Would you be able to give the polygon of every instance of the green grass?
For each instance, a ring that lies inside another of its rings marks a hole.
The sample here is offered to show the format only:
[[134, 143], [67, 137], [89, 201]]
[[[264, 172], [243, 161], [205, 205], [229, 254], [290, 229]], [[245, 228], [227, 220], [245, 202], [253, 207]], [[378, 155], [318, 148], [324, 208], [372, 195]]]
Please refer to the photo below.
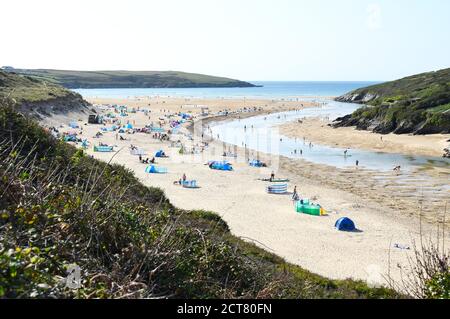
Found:
[[54, 99], [71, 97], [75, 94], [68, 90], [67, 90], [60, 86], [31, 77], [15, 75], [0, 71], [0, 99], [7, 98], [14, 100], [18, 103], [34, 103], [52, 100]]
[[364, 108], [353, 113], [351, 118], [337, 125], [355, 125], [362, 129], [366, 129], [373, 124], [377, 125], [373, 131], [381, 133], [415, 133], [419, 134], [438, 133], [450, 133], [450, 112], [448, 112], [450, 103], [450, 68], [434, 72], [425, 73], [390, 82], [379, 84], [365, 88], [358, 89], [336, 99], [342, 101], [348, 101], [355, 96], [354, 102], [363, 103], [363, 98], [369, 94], [375, 97], [366, 103], [372, 108]]

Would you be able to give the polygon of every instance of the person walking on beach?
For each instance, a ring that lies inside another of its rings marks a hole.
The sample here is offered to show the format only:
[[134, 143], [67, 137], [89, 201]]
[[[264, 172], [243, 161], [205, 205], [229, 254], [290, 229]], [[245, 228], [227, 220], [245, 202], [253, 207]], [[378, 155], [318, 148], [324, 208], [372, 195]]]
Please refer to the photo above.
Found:
[[292, 197], [293, 202], [294, 201], [298, 201], [299, 197], [299, 196], [297, 192], [297, 186], [295, 186], [294, 189]]
[[356, 160], [356, 166], [358, 169], [359, 165], [359, 160]]
[[270, 180], [271, 183], [275, 178], [275, 174], [273, 170], [271, 173]]

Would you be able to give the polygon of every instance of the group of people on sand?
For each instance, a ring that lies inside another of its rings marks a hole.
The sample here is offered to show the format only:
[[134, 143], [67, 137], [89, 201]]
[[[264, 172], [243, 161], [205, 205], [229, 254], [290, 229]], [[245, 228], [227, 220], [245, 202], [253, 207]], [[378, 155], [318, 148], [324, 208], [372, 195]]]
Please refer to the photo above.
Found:
[[144, 160], [142, 156], [143, 155], [139, 155], [139, 159], [140, 163], [145, 164], [155, 164], [155, 157], [152, 157], [151, 161], [149, 158], [147, 158]]
[[174, 181], [174, 185], [182, 185], [187, 181], [187, 177], [185, 173], [184, 172], [182, 176], [178, 181]]

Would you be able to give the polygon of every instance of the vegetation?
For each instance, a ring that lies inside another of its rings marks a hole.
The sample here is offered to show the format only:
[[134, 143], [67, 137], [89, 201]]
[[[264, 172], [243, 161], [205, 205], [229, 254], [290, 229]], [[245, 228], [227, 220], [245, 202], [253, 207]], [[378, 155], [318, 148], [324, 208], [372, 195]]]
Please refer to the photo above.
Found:
[[42, 79], [71, 89], [86, 88], [186, 88], [209, 87], [253, 87], [254, 85], [250, 83], [222, 77], [216, 77], [206, 75], [172, 71], [86, 71], [51, 70], [45, 69], [19, 69], [7, 68], [8, 72], [13, 72], [19, 74], [23, 74], [38, 79]]
[[356, 90], [338, 98], [338, 101], [361, 103], [370, 105], [359, 109], [351, 115], [337, 120], [336, 126], [356, 126], [360, 129], [371, 129], [376, 132], [385, 134], [393, 132], [398, 134], [409, 133], [421, 134], [442, 133], [450, 133], [450, 68], [438, 71], [420, 74], [395, 81], [376, 85]]
[[43, 81], [33, 77], [27, 76], [21, 76], [0, 71], [0, 99], [9, 98], [16, 101], [18, 104], [30, 102], [33, 103], [74, 96], [74, 93], [50, 82]]
[[414, 243], [414, 254], [408, 258], [410, 263], [406, 268], [398, 266], [402, 274], [402, 278], [399, 282], [388, 277], [389, 286], [398, 291], [402, 291], [415, 298], [420, 299], [450, 299], [450, 251], [445, 247], [446, 227], [446, 218], [447, 208], [446, 206], [442, 219], [442, 228], [438, 226], [436, 234], [437, 240], [431, 238], [427, 238], [420, 232], [420, 243]]
[[[198, 211], [185, 211], [177, 209], [168, 202], [161, 190], [144, 186], [124, 167], [98, 161], [86, 155], [83, 151], [54, 138], [32, 120], [18, 113], [3, 101], [0, 111], [0, 296], [4, 298], [23, 298], [27, 297], [48, 298], [139, 298], [143, 297], [202, 298], [398, 298], [398, 294], [386, 288], [369, 288], [364, 282], [330, 280], [310, 273], [231, 235], [225, 222], [213, 213]], [[75, 290], [65, 287], [66, 272], [72, 263], [81, 267], [82, 288]]]
[[57, 113], [78, 112], [86, 112], [89, 105], [79, 94], [47, 81], [24, 75], [17, 75], [0, 71], [0, 100], [9, 101], [16, 104], [16, 110], [36, 118], [40, 118], [48, 115]]

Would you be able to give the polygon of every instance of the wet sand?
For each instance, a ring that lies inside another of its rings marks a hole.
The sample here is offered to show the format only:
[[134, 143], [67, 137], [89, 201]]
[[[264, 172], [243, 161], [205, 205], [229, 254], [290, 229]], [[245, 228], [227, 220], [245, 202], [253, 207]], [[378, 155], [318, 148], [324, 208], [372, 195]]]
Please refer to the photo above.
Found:
[[329, 126], [330, 122], [319, 118], [303, 119], [302, 122], [292, 122], [284, 124], [280, 126], [280, 133], [286, 136], [296, 138], [305, 138], [316, 143], [342, 148], [355, 149], [361, 149], [380, 152], [410, 154], [411, 155], [442, 156], [445, 148], [450, 147], [450, 134], [416, 135], [402, 135], [390, 134], [384, 135], [366, 131], [357, 130], [351, 127], [333, 128]]

